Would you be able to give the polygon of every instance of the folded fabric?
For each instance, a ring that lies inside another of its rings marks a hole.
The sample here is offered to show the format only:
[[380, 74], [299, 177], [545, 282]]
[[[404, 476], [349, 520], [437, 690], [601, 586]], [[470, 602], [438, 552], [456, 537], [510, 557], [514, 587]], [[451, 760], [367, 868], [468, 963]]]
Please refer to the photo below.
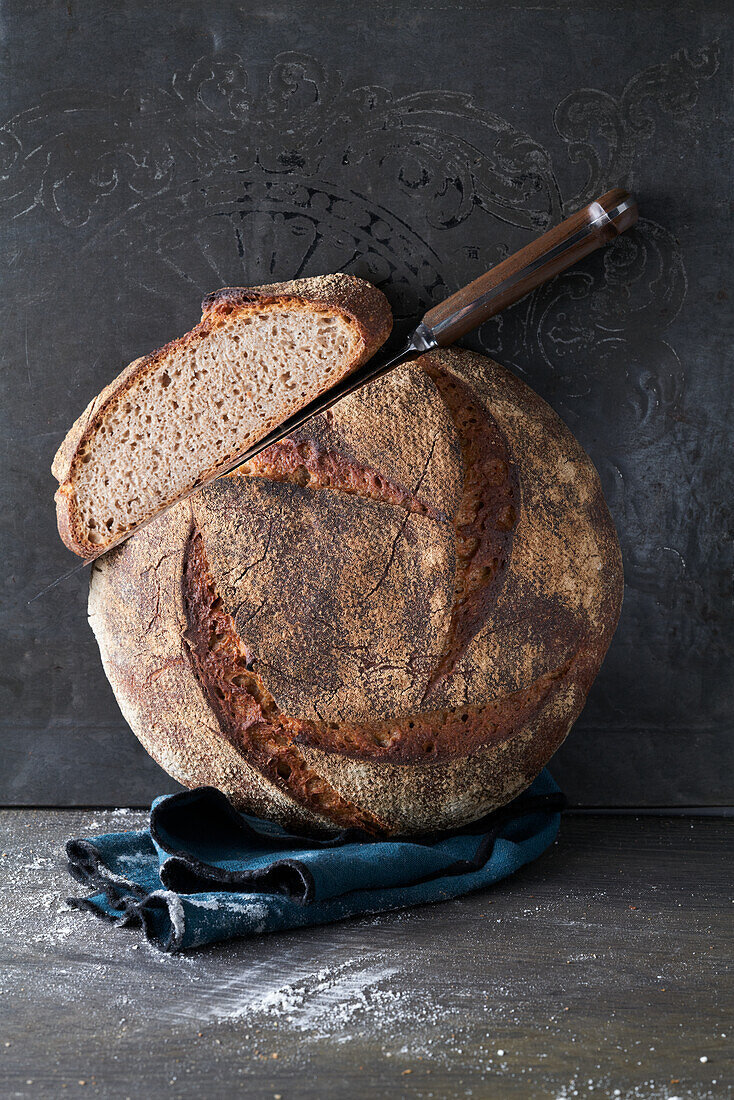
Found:
[[564, 799], [548, 772], [542, 772], [528, 791], [500, 810], [460, 830], [431, 836], [378, 840], [350, 830], [324, 840], [294, 835], [274, 824], [236, 812], [219, 790], [204, 787], [154, 800], [148, 829], [69, 841], [66, 847], [71, 875], [96, 893], [84, 898], [69, 898], [69, 903], [115, 924], [141, 926], [150, 941], [162, 951], [176, 953], [235, 937], [331, 922], [354, 916], [449, 899], [498, 882], [545, 851], [557, 836]]

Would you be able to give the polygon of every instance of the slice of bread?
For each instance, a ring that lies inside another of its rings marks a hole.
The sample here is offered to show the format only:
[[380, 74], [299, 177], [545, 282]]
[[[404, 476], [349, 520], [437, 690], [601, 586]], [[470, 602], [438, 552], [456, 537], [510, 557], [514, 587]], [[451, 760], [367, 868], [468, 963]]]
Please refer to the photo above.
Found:
[[191, 332], [129, 365], [87, 408], [73, 426], [56, 455], [51, 471], [60, 483], [56, 498], [59, 533], [67, 546], [84, 559], [92, 558], [119, 542], [164, 509], [214, 477], [282, 421], [372, 356], [391, 332], [392, 316], [386, 298], [376, 287], [351, 275], [336, 274], [253, 288], [225, 288], [204, 299], [202, 320]]

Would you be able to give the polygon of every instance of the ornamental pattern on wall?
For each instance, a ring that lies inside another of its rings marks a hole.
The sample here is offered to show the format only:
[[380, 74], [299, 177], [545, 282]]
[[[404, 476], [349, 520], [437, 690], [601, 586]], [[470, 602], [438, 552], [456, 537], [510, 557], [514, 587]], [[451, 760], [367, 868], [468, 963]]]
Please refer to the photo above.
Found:
[[[617, 97], [593, 88], [576, 89], [557, 106], [552, 123], [570, 162], [584, 167], [585, 178], [575, 195], [561, 195], [551, 154], [538, 141], [462, 93], [429, 90], [398, 96], [381, 87], [348, 88], [339, 73], [300, 53], [280, 54], [263, 81], [233, 53], [205, 57], [163, 86], [136, 87], [117, 97], [82, 89], [53, 92], [0, 127], [0, 210], [20, 228], [30, 218], [47, 227], [47, 249], [60, 257], [76, 255], [74, 278], [100, 295], [111, 295], [126, 314], [171, 310], [171, 303], [192, 300], [221, 285], [266, 283], [280, 278], [343, 270], [370, 278], [388, 293], [400, 326], [608, 187], [634, 185], [636, 153], [651, 136], [660, 113], [681, 117], [695, 105], [700, 88], [719, 68], [717, 47], [686, 51], [632, 77]], [[684, 634], [705, 616], [707, 595], [685, 566], [687, 517], [651, 504], [645, 456], [671, 437], [669, 483], [695, 486], [700, 474], [685, 437], [685, 372], [665, 333], [686, 299], [686, 275], [680, 250], [670, 231], [643, 218], [637, 229], [484, 326], [470, 342], [523, 376], [551, 402], [595, 457], [621, 535], [628, 584], [638, 597], [628, 629], [649, 615], [648, 600], [676, 614]], [[2, 262], [22, 265], [27, 238], [19, 231]], [[700, 557], [717, 536], [706, 517], [696, 533]], [[28, 300], [43, 306], [53, 295], [53, 286], [29, 289]], [[614, 444], [608, 444], [610, 403], [616, 408]]]

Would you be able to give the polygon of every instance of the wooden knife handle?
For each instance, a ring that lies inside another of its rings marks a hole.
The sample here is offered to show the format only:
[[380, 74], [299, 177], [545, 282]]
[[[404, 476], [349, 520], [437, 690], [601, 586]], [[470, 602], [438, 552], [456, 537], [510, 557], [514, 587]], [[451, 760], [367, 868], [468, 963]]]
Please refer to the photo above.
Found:
[[637, 201], [628, 191], [617, 188], [608, 192], [535, 240], [474, 281], [431, 309], [424, 317], [422, 322], [439, 347], [448, 345], [595, 250], [606, 244], [636, 223], [638, 216]]

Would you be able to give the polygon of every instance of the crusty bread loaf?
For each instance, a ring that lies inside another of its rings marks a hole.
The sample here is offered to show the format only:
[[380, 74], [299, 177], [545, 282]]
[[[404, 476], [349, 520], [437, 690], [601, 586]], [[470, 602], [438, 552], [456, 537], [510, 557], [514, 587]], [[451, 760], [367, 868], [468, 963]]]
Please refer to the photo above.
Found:
[[129, 724], [157, 761], [183, 785], [214, 784], [237, 806], [302, 830], [323, 831], [354, 825], [377, 834], [412, 834], [469, 823], [511, 799], [528, 785], [565, 737], [579, 713], [615, 629], [623, 591], [619, 547], [595, 469], [576, 441], [552, 410], [519, 380], [483, 356], [454, 349], [430, 353], [350, 396], [236, 473], [201, 490], [93, 566], [88, 610], [108, 676]]
[[370, 357], [389, 335], [392, 323], [389, 305], [380, 291], [362, 280], [342, 274], [252, 288], [227, 288], [205, 298], [201, 323], [190, 333], [132, 364], [86, 408], [59, 449], [52, 468], [60, 484], [56, 495], [59, 532], [67, 546], [84, 558], [94, 557], [223, 469], [276, 425]]

